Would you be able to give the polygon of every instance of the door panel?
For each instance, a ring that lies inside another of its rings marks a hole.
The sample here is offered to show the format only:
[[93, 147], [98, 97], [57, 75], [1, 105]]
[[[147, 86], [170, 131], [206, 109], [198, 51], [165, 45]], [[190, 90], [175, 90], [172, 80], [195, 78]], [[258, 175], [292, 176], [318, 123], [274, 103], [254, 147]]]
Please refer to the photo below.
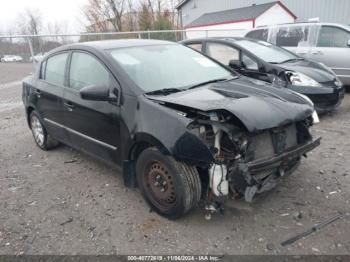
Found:
[[311, 50], [310, 58], [316, 61], [323, 63], [332, 69], [336, 74], [345, 84], [350, 85], [350, 47], [347, 46], [347, 43], [350, 38], [350, 33], [340, 28], [332, 26], [322, 26], [319, 33], [317, 44], [318, 45]]
[[91, 85], [109, 85], [112, 91], [118, 85], [104, 66], [96, 58], [89, 54], [81, 52], [73, 52], [71, 62], [69, 73], [69, 88], [64, 88], [64, 99], [65, 125], [69, 134], [70, 144], [113, 164], [120, 164], [120, 132], [119, 125], [120, 107], [105, 101], [90, 101], [81, 99], [79, 91], [83, 87]]
[[67, 134], [62, 127], [64, 121], [63, 98], [63, 88], [65, 75], [65, 71], [68, 53], [60, 53], [62, 54], [55, 55], [47, 59], [47, 61], [43, 62], [40, 78], [37, 82], [34, 92], [37, 98], [37, 109], [40, 115], [44, 120], [44, 124], [48, 132], [55, 138], [63, 142], [67, 141]]
[[119, 107], [108, 102], [90, 101], [81, 99], [78, 91], [73, 90], [66, 88], [64, 92], [65, 124], [68, 131], [70, 142], [73, 146], [77, 147], [82, 150], [86, 151], [115, 164], [119, 158], [120, 145], [119, 136]]

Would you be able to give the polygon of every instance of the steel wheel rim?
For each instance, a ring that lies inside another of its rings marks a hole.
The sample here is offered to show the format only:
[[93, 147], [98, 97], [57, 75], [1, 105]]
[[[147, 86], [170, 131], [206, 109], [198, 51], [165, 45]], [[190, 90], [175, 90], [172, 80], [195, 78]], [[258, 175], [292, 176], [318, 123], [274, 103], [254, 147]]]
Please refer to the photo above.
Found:
[[166, 167], [162, 164], [156, 161], [155, 161], [148, 164], [145, 171], [144, 177], [144, 181], [147, 189], [154, 203], [155, 202], [163, 208], [168, 208], [173, 206], [176, 202], [176, 196], [175, 187], [172, 175]]
[[39, 120], [36, 116], [32, 116], [31, 121], [31, 127], [34, 138], [37, 144], [40, 144], [38, 145], [42, 146], [44, 142], [44, 131], [40, 121]]

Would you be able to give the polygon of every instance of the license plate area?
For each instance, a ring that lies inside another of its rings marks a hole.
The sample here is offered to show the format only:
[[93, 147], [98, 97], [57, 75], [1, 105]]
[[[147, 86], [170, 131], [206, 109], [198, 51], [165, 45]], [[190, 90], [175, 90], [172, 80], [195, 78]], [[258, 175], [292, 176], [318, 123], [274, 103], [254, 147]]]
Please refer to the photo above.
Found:
[[275, 153], [278, 154], [282, 153], [287, 147], [287, 134], [286, 130], [275, 130], [271, 132], [272, 142], [274, 149]]
[[272, 144], [274, 149], [275, 154], [280, 154], [284, 152], [285, 150], [294, 146], [297, 145], [297, 132], [296, 127], [295, 125], [291, 125], [286, 127], [272, 130], [270, 133], [271, 135]]

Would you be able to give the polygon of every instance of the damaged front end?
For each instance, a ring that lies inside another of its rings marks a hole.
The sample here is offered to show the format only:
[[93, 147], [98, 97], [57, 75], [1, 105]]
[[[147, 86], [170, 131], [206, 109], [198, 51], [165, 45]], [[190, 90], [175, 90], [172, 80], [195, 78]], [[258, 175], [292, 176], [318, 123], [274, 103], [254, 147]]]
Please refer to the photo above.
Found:
[[266, 130], [262, 130], [254, 132], [250, 132], [244, 127], [240, 121], [231, 114], [225, 111], [213, 111], [211, 112], [196, 112], [194, 119], [188, 127], [191, 133], [200, 138], [203, 142], [210, 150], [213, 156], [213, 161], [208, 166], [206, 170], [208, 179], [206, 187], [207, 189], [204, 198], [206, 202], [206, 210], [210, 213], [221, 209], [223, 201], [229, 197], [243, 196], [247, 202], [252, 201], [255, 195], [269, 190], [275, 187], [279, 178], [292, 173], [298, 165], [302, 156], [306, 156], [306, 153], [318, 146], [320, 143], [320, 138], [313, 140], [308, 128], [314, 123], [311, 116], [302, 121]]

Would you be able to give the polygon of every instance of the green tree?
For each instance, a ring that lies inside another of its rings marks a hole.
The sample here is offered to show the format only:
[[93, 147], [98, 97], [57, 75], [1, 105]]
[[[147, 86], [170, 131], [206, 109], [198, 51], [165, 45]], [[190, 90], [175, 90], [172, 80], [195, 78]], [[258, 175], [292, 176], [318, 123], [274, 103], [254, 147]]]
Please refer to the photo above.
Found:
[[141, 6], [141, 11], [139, 15], [139, 22], [138, 20], [140, 30], [143, 31], [151, 30], [153, 29], [152, 20], [152, 14], [149, 9], [146, 3], [142, 3]]
[[[157, 14], [157, 18], [154, 23], [153, 28], [153, 29], [158, 31], [163, 30], [172, 30], [173, 28], [173, 24], [172, 24], [170, 16], [170, 12], [167, 10], [163, 11], [165, 12], [158, 12]], [[167, 40], [171, 41], [175, 41], [175, 34], [171, 32], [160, 32], [153, 36], [154, 38]]]
[[165, 13], [161, 13], [157, 14], [157, 18], [153, 26], [154, 30], [169, 30], [173, 29], [173, 27], [170, 19], [169, 12], [167, 11], [163, 12]]

